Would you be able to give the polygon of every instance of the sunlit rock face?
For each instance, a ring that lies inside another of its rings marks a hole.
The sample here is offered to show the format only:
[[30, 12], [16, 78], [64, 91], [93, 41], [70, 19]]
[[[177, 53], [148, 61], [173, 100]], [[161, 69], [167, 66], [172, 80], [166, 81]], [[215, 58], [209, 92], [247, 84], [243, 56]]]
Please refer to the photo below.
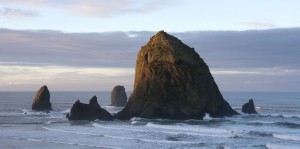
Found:
[[176, 38], [163, 31], [161, 31], [154, 35], [146, 45], [142, 47], [137, 56], [134, 89], [125, 108], [117, 114], [117, 118], [122, 119], [128, 119], [132, 117], [157, 118], [180, 119], [202, 119], [206, 112], [208, 113], [213, 117], [231, 116], [238, 113], [232, 109], [228, 103], [223, 98], [206, 64], [200, 56], [196, 53], [194, 49], [186, 45]]
[[52, 110], [52, 104], [50, 102], [50, 93], [47, 86], [45, 85], [41, 87], [37, 92], [33, 101], [32, 106], [32, 110], [42, 111], [47, 110]]

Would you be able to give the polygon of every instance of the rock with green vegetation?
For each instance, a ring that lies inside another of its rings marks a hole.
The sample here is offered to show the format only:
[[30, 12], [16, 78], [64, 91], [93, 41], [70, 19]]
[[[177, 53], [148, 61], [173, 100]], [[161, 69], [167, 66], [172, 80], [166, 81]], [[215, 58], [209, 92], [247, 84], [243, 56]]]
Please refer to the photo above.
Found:
[[146, 45], [142, 47], [137, 56], [135, 75], [134, 89], [124, 109], [117, 114], [117, 119], [129, 119], [133, 117], [156, 118], [181, 119], [202, 119], [206, 112], [213, 117], [217, 117], [230, 116], [238, 114], [223, 98], [213, 77], [210, 72], [208, 67], [201, 57], [196, 53], [194, 49], [186, 45], [176, 38], [163, 31], [161, 31], [154, 35]]

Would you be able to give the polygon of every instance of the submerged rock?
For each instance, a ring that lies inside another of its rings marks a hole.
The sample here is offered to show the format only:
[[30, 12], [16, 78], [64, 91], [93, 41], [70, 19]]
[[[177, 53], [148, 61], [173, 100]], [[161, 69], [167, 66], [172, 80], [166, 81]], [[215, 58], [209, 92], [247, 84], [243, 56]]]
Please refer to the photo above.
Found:
[[254, 102], [251, 98], [248, 102], [249, 103], [245, 103], [242, 107], [242, 111], [243, 113], [252, 114], [256, 114], [257, 112], [255, 109]]
[[45, 85], [41, 87], [37, 92], [33, 101], [32, 108], [32, 110], [43, 111], [48, 110], [52, 110], [52, 104], [50, 102], [50, 93], [46, 85]]
[[177, 38], [170, 35], [163, 31], [161, 31], [154, 35], [146, 45], [142, 47], [137, 56], [135, 75], [134, 89], [125, 108], [117, 114], [117, 119], [129, 119], [133, 117], [156, 118], [181, 119], [202, 119], [206, 112], [208, 113], [213, 117], [231, 116], [237, 114], [223, 98], [206, 64], [200, 56], [191, 48], [183, 43]]
[[99, 105], [97, 101], [97, 97], [95, 96], [93, 96], [91, 100], [90, 98], [89, 104], [85, 104], [80, 102], [80, 100], [77, 100], [73, 105], [69, 115], [68, 113], [66, 117], [70, 120], [97, 120], [95, 119], [104, 120], [113, 120], [113, 116]]
[[127, 97], [124, 86], [115, 86], [112, 91], [111, 94], [111, 106], [116, 106], [121, 107], [126, 105], [127, 101]]

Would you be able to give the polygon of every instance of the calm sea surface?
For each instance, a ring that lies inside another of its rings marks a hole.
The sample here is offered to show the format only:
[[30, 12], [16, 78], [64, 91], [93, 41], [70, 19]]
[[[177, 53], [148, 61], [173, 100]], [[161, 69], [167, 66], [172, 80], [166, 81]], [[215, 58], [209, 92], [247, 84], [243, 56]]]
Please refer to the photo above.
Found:
[[0, 92], [0, 148], [31, 148], [35, 149], [46, 148], [84, 148], [88, 149], [95, 148], [126, 148], [130, 149], [151, 148], [212, 148], [225, 149], [247, 148], [294, 149], [300, 149], [300, 93], [260, 92], [224, 92], [223, 96], [230, 104], [234, 109], [241, 113], [241, 106], [253, 97], [258, 114], [254, 115], [242, 114], [238, 116], [222, 118], [212, 118], [206, 115], [203, 120], [190, 120], [180, 121], [161, 119], [145, 119], [137, 117], [127, 121], [113, 120], [115, 121], [69, 121], [64, 117], [70, 110], [73, 103], [78, 99], [87, 104], [92, 95], [96, 95], [101, 106], [113, 114], [123, 109], [110, 106], [110, 92], [51, 92], [51, 102], [54, 110], [49, 113], [37, 112], [31, 110], [31, 105], [36, 92]]

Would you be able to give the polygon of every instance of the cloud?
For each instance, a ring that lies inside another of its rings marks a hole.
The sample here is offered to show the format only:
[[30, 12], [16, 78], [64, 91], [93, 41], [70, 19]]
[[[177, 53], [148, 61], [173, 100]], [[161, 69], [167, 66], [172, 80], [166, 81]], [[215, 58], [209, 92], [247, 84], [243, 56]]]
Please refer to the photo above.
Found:
[[[32, 90], [36, 88], [42, 84], [46, 84], [51, 86], [59, 90], [92, 90], [98, 88], [101, 90], [111, 90], [115, 84], [119, 84], [124, 85], [131, 90], [132, 86], [134, 72], [134, 68], [81, 68], [73, 67], [51, 66], [45, 66], [41, 67], [37, 66], [16, 66], [18, 65], [10, 66], [0, 66], [0, 86], [8, 88], [18, 87], [23, 86], [34, 86], [34, 88], [24, 88], [21, 90]], [[99, 81], [99, 84], [95, 82], [95, 80]], [[101, 86], [101, 84], [105, 84], [105, 86]]]
[[[114, 85], [123, 84], [127, 86], [128, 90], [132, 90], [136, 58], [137, 54], [140, 48], [148, 42], [150, 38], [155, 32], [142, 31], [120, 32], [88, 33], [66, 33], [58, 31], [37, 30], [20, 30], [0, 29], [0, 89], [4, 90], [29, 89], [34, 90], [44, 84], [49, 84], [57, 90], [110, 90]], [[300, 28], [290, 28], [286, 29], [255, 30], [243, 31], [199, 31], [170, 33], [178, 38], [188, 45], [195, 48], [196, 52], [203, 58], [210, 68], [215, 79], [222, 91], [299, 91], [300, 60], [297, 55], [300, 55]], [[268, 82], [263, 85], [254, 82]]]
[[38, 13], [30, 10], [17, 9], [11, 8], [2, 8], [4, 9], [0, 9], [0, 15], [6, 18], [13, 19], [19, 18], [32, 17], [37, 17], [38, 15]]
[[[33, 31], [0, 29], [0, 59], [2, 64], [6, 63], [7, 65], [16, 64], [31, 65], [29, 64], [63, 66], [88, 67], [134, 67], [137, 53], [141, 46], [147, 43], [150, 38], [156, 32], [117, 32], [95, 33], [65, 33], [57, 31]], [[198, 31], [192, 32], [170, 33], [180, 38], [183, 42], [195, 48], [200, 55], [208, 64], [212, 68], [217, 69], [248, 68], [246, 69], [265, 68], [271, 68], [300, 69], [300, 61], [296, 55], [300, 55], [300, 28], [293, 28], [289, 29], [283, 29], [239, 31]]]
[[272, 23], [270, 23], [264, 22], [266, 23], [258, 22], [246, 22], [241, 24], [244, 24], [242, 25], [248, 26], [252, 28], [263, 29], [278, 28], [278, 26]]
[[68, 12], [79, 14], [86, 15], [101, 17], [110, 17], [127, 14], [135, 14], [148, 13], [152, 12], [172, 6], [179, 3], [181, 3], [184, 1], [174, 0], [163, 0], [165, 1], [157, 0], [142, 0], [144, 1], [136, 0], [126, 0], [118, 1], [114, 0], [110, 1], [104, 0], [88, 0], [84, 1], [80, 0], [67, 1], [55, 0], [29, 0], [25, 1], [15, 0], [8, 1], [0, 0], [0, 3], [9, 4], [14, 4], [32, 8], [45, 7], [50, 7], [54, 9], [58, 9], [65, 10]]
[[275, 67], [271, 68], [245, 68], [227, 69], [211, 69], [212, 74], [217, 75], [270, 75], [283, 75], [281, 76], [288, 75], [300, 75], [300, 69], [296, 69], [278, 68]]
[[60, 65], [81, 67], [85, 67], [89, 66], [94, 67], [133, 67], [136, 59], [136, 54], [139, 49], [147, 40], [146, 38], [140, 38], [136, 37], [134, 38], [128, 37], [128, 35], [122, 32], [97, 33], [85, 34], [78, 34], [44, 31], [15, 31], [2, 29], [0, 32], [0, 58], [2, 62], [7, 62], [8, 65], [12, 63], [25, 64], [30, 64], [34, 63], [40, 65]]
[[203, 57], [210, 67], [217, 68], [269, 68], [276, 67], [294, 69], [300, 69], [299, 59], [294, 55], [300, 55], [300, 46], [299, 42], [300, 40], [300, 28], [290, 28], [286, 29], [278, 29], [260, 30], [238, 31], [203, 31], [195, 32], [175, 33], [174, 35], [178, 36], [183, 41], [196, 49], [199, 54]]

